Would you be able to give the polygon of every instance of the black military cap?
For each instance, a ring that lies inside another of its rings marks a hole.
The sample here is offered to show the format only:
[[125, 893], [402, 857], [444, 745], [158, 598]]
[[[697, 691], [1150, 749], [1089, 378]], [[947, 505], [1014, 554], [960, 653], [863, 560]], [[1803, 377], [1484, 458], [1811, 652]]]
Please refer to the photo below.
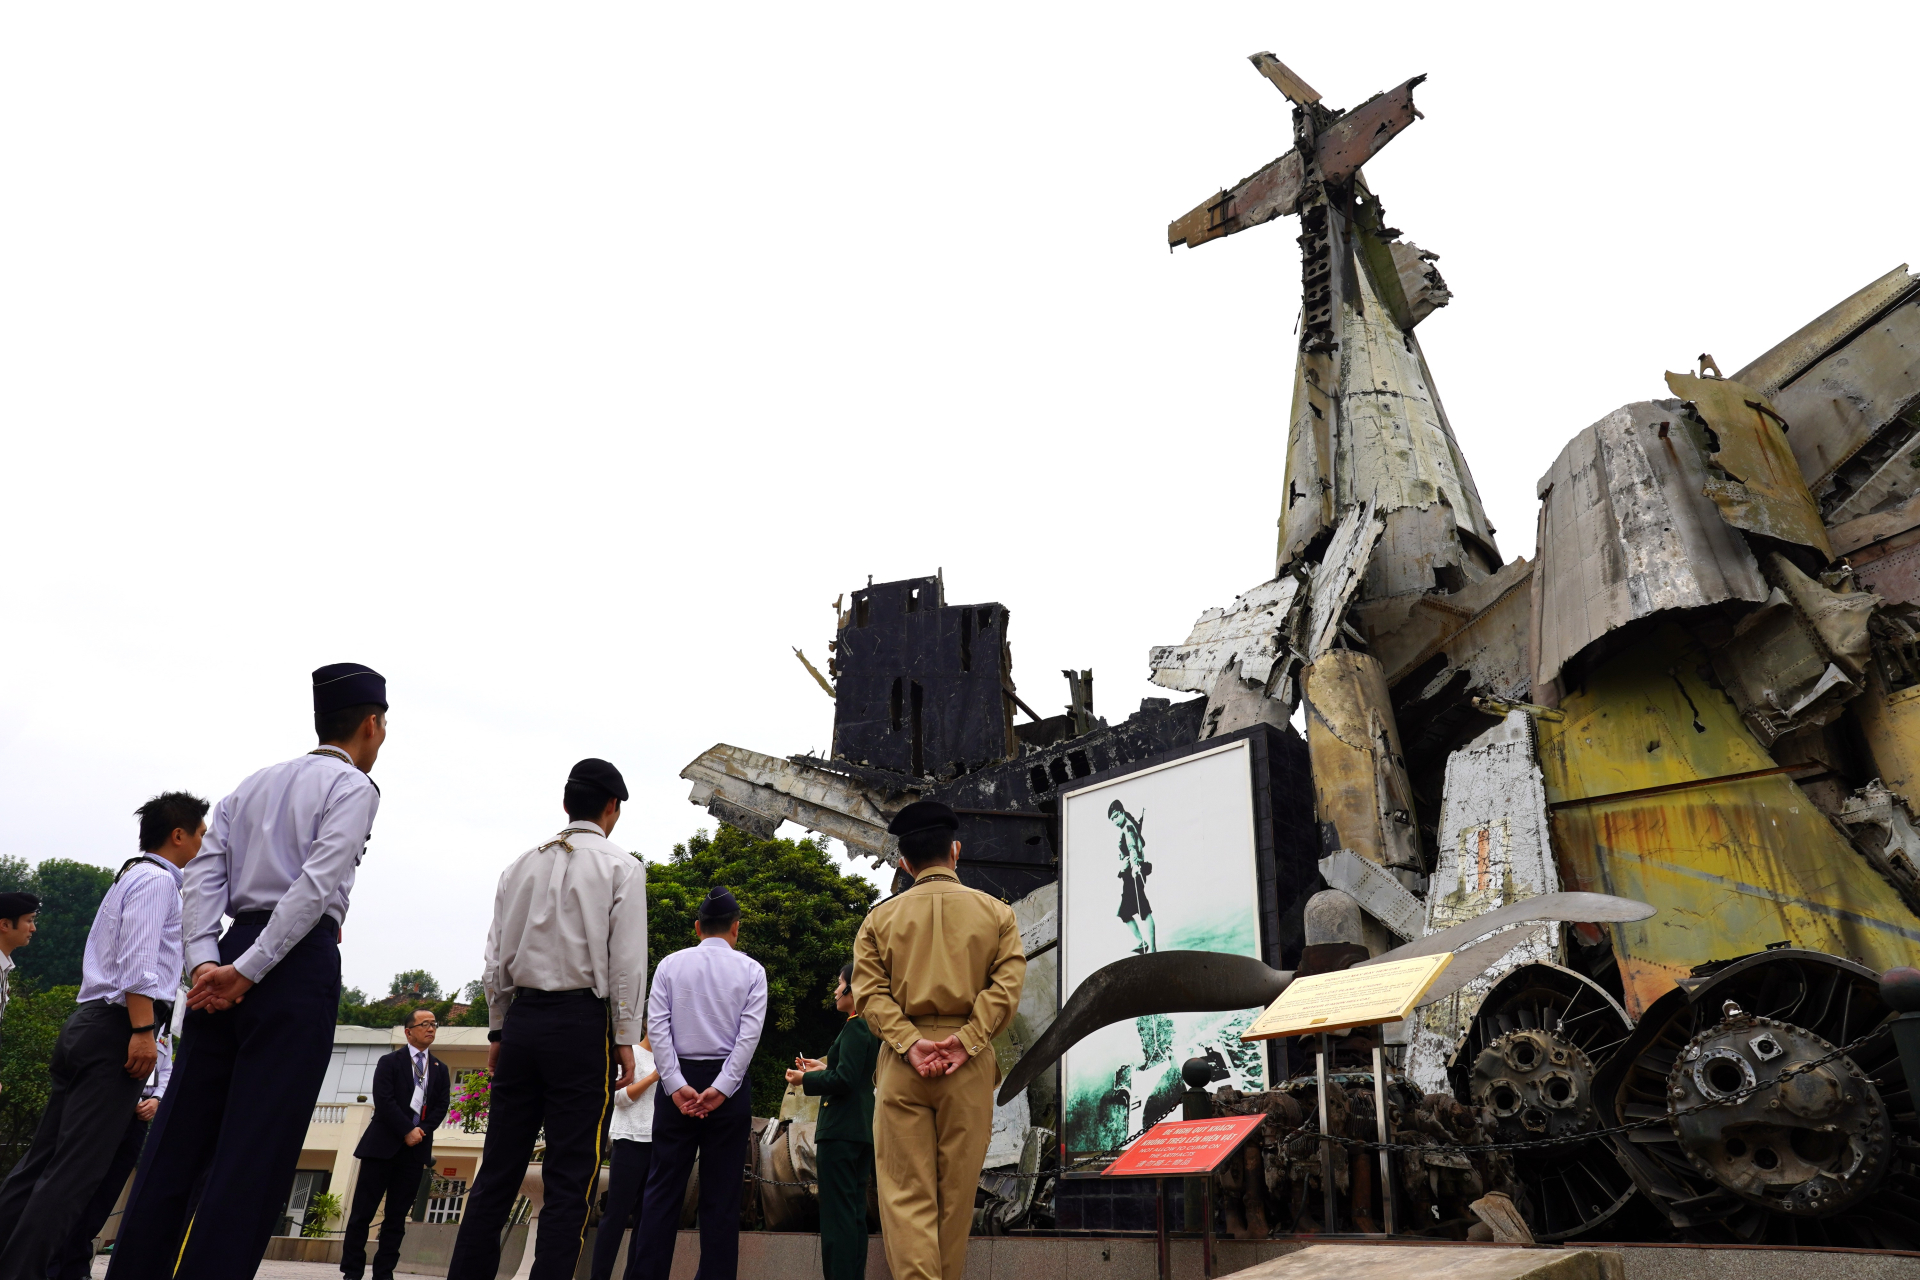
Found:
[[697, 912], [698, 919], [704, 922], [713, 922], [730, 920], [740, 915], [740, 909], [736, 899], [729, 889], [720, 886], [711, 887], [707, 896], [700, 905]]
[[354, 663], [338, 663], [321, 667], [312, 673], [314, 713], [320, 715], [351, 706], [376, 704], [385, 709], [388, 705], [385, 678], [366, 665]]
[[17, 921], [21, 916], [37, 912], [40, 906], [40, 899], [34, 894], [18, 891], [0, 892], [0, 919], [4, 919]]
[[629, 799], [629, 792], [618, 769], [607, 761], [596, 758], [586, 758], [575, 764], [570, 772], [568, 782], [585, 784], [597, 788], [623, 803]]
[[952, 808], [940, 801], [922, 800], [908, 805], [898, 813], [888, 826], [887, 833], [897, 837], [903, 837], [920, 831], [944, 829], [957, 832], [959, 825], [958, 819]]

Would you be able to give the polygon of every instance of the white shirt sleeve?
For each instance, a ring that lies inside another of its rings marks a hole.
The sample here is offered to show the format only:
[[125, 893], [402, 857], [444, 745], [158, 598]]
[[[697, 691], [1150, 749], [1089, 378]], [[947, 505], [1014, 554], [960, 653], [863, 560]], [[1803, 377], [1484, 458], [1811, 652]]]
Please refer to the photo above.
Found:
[[228, 867], [227, 863], [231, 795], [214, 805], [200, 853], [187, 864], [183, 874], [182, 896], [185, 967], [188, 975], [202, 963], [219, 963], [218, 941], [228, 900]]
[[234, 968], [250, 980], [258, 983], [319, 921], [327, 906], [352, 874], [364, 852], [379, 805], [379, 793], [364, 774], [340, 774], [322, 814], [320, 828], [298, 878], [273, 909], [271, 918], [252, 946], [235, 961]]
[[688, 1085], [680, 1069], [673, 1039], [672, 1016], [672, 981], [669, 957], [655, 973], [648, 1001], [648, 1037], [654, 1046], [653, 1055], [665, 1090], [670, 1096]]
[[747, 1003], [740, 1017], [736, 1041], [712, 1087], [729, 1098], [733, 1097], [743, 1085], [763, 1031], [768, 999], [767, 981], [764, 967], [751, 961], [752, 966]]
[[616, 1043], [631, 1044], [639, 1039], [642, 1029], [638, 1022], [646, 999], [648, 950], [646, 877], [644, 863], [632, 858], [630, 868], [623, 868], [614, 881], [608, 935], [609, 1001]]

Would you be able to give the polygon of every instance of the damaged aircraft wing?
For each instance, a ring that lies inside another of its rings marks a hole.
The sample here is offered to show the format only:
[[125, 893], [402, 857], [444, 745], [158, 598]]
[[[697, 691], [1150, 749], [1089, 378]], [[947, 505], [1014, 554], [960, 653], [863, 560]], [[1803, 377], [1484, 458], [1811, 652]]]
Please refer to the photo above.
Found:
[[1791, 428], [1787, 440], [1805, 480], [1829, 522], [1837, 523], [1868, 515], [1887, 503], [1912, 495], [1913, 453], [1920, 427], [1912, 412], [1920, 393], [1920, 280], [1901, 265], [1846, 299], [1736, 373], [1732, 380], [1766, 394]]
[[1153, 647], [1148, 655], [1151, 681], [1169, 689], [1209, 694], [1221, 674], [1237, 663], [1240, 676], [1250, 681], [1269, 682], [1275, 664], [1284, 660], [1293, 646], [1291, 635], [1303, 592], [1300, 578], [1289, 573], [1238, 596], [1229, 607], [1208, 609], [1197, 619], [1187, 640], [1179, 645]]
[[[1168, 247], [1184, 244], [1190, 248], [1296, 212], [1308, 179], [1307, 161], [1297, 149], [1288, 152], [1169, 224]], [[1425, 79], [1424, 75], [1415, 77], [1343, 114], [1318, 136], [1314, 150], [1317, 179], [1337, 183], [1346, 180], [1419, 116], [1412, 99], [1412, 89]]]
[[889, 809], [849, 775], [724, 744], [716, 744], [687, 765], [679, 776], [694, 783], [689, 802], [706, 809], [716, 819], [768, 839], [782, 823], [788, 821], [845, 843], [849, 849], [880, 863], [897, 861], [897, 841], [885, 832], [892, 814], [913, 797], [902, 795]]

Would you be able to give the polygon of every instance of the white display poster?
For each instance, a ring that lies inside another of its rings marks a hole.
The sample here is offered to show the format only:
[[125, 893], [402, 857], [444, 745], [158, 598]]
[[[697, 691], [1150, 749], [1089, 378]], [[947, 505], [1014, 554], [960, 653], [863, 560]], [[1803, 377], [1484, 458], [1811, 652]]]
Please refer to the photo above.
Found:
[[[1250, 744], [1242, 740], [1065, 794], [1062, 803], [1061, 995], [1063, 1002], [1092, 973], [1114, 961], [1151, 951], [1195, 950], [1261, 956]], [[1239, 1040], [1261, 1009], [1234, 1012], [1152, 1015], [1102, 1028], [1068, 1050], [1062, 1065], [1062, 1139], [1068, 1158], [1108, 1151], [1177, 1110], [1182, 1091], [1181, 1066], [1188, 1058], [1214, 1056], [1228, 1072], [1224, 1082], [1249, 1093], [1265, 1089], [1265, 1046]]]

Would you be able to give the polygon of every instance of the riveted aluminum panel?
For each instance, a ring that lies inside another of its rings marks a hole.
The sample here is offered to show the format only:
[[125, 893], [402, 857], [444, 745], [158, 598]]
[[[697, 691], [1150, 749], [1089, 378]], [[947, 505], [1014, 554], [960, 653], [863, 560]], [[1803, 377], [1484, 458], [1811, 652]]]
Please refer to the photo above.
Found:
[[1541, 505], [1533, 601], [1535, 701], [1552, 705], [1558, 698], [1555, 682], [1566, 663], [1616, 628], [1664, 611], [1696, 608], [1728, 600], [1763, 601], [1769, 592], [1747, 543], [1703, 494], [1708, 474], [1676, 401], [1649, 401], [1625, 405], [1573, 438], [1538, 485]]

